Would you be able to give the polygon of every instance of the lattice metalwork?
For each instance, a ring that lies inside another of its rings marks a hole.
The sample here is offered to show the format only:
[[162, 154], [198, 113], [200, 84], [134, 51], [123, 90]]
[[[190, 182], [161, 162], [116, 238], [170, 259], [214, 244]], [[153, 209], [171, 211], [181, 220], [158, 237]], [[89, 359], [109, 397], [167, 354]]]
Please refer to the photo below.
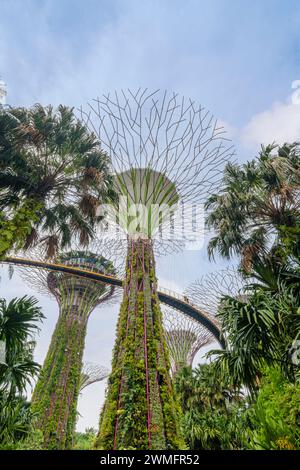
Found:
[[84, 388], [94, 383], [99, 382], [104, 380], [109, 376], [110, 372], [109, 368], [96, 364], [88, 362], [84, 364], [81, 372], [80, 391], [82, 392]]
[[[135, 236], [142, 234], [153, 240], [156, 253], [164, 253], [183, 248], [186, 242], [204, 230], [202, 209], [201, 205], [221, 181], [223, 167], [232, 156], [233, 150], [225, 136], [223, 128], [218, 126], [217, 121], [209, 112], [192, 100], [181, 97], [177, 94], [158, 90], [150, 93], [147, 89], [139, 89], [134, 92], [130, 90], [105, 95], [93, 101], [86, 110], [81, 109], [81, 115], [91, 130], [97, 134], [103, 147], [111, 157], [115, 175], [115, 186], [120, 195], [124, 197], [127, 207], [140, 204], [148, 206], [156, 204], [160, 206], [158, 212], [152, 211], [151, 216], [144, 217], [147, 230], [136, 231]], [[121, 209], [121, 215], [118, 219], [119, 236], [131, 236], [126, 210]], [[162, 214], [161, 207], [164, 203], [165, 208]]]
[[[106, 305], [119, 302], [122, 294], [120, 288], [62, 273], [53, 272], [39, 268], [34, 268], [18, 267], [19, 274], [29, 286], [35, 289], [43, 295], [52, 296], [57, 300], [59, 304], [74, 305], [74, 311], [81, 312], [91, 311], [98, 305], [105, 301]], [[95, 251], [80, 250], [79, 246], [73, 245], [74, 249], [60, 255], [56, 261], [66, 265], [69, 265], [91, 271], [116, 275], [122, 278], [124, 274], [124, 248], [114, 240], [107, 240], [101, 241], [97, 240], [90, 246]], [[41, 247], [35, 247], [26, 252], [26, 256], [32, 259], [43, 260], [44, 253], [42, 252]]]
[[203, 325], [178, 311], [166, 306], [162, 306], [163, 320], [165, 335], [171, 361], [172, 373], [176, 374], [181, 367], [192, 366], [195, 356], [200, 349], [214, 340], [213, 336]]
[[244, 279], [236, 267], [229, 267], [222, 270], [209, 273], [204, 275], [189, 286], [185, 291], [185, 295], [194, 303], [213, 315], [216, 315], [218, 311], [222, 297], [227, 296], [237, 297], [241, 299], [246, 298], [247, 294], [247, 286], [252, 282], [251, 279]]

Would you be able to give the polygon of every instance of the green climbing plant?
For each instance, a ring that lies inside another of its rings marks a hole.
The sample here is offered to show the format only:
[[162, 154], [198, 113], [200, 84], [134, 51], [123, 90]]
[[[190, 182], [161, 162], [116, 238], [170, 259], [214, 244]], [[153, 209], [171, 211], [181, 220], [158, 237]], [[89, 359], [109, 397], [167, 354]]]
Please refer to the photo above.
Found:
[[126, 278], [124, 284], [124, 294], [118, 321], [112, 363], [112, 372], [109, 378], [107, 397], [100, 418], [100, 430], [95, 442], [96, 449], [181, 449], [185, 447], [179, 427], [178, 417], [180, 410], [169, 374], [170, 366], [162, 324], [162, 318], [156, 288], [155, 268], [151, 242], [140, 240], [130, 242], [127, 260]]
[[[73, 447], [77, 414], [77, 404], [81, 381], [82, 360], [84, 349], [87, 324], [90, 313], [111, 291], [103, 284], [97, 282], [60, 273], [55, 274], [49, 273], [47, 279], [48, 285], [57, 299], [60, 307], [60, 313], [45, 361], [34, 391], [32, 399], [32, 408], [37, 417], [36, 422], [36, 428], [42, 431], [44, 439], [44, 449], [69, 449]], [[58, 257], [58, 261], [72, 263], [76, 266], [81, 265], [86, 266], [96, 271], [114, 274], [115, 269], [112, 263], [101, 255], [97, 256], [90, 252], [72, 251]]]

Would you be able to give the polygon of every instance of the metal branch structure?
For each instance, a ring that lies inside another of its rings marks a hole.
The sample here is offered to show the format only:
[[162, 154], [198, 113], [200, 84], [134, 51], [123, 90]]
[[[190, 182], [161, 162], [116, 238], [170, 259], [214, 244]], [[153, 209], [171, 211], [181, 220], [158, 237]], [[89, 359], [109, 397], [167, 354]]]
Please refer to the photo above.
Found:
[[[111, 301], [116, 297], [118, 288], [102, 283], [61, 272], [43, 271], [31, 268], [20, 274], [31, 287], [36, 286], [40, 292], [52, 295], [56, 300], [59, 306], [59, 316], [43, 366], [32, 396], [32, 410], [37, 413], [37, 427], [42, 430], [44, 438], [44, 444], [47, 449], [64, 449], [72, 447], [76, 421], [76, 411], [79, 392], [82, 385], [82, 363], [88, 319], [93, 310], [98, 306]], [[87, 270], [97, 273], [116, 275], [117, 271], [113, 263], [105, 256], [86, 251], [74, 250], [60, 255], [56, 261], [65, 265]], [[103, 245], [101, 252], [105, 252]], [[105, 255], [109, 254], [107, 249]]]
[[201, 348], [214, 340], [213, 335], [202, 325], [198, 322], [181, 313], [174, 309], [163, 306], [162, 309], [163, 315], [163, 319], [166, 341], [168, 348], [171, 364], [171, 368], [173, 376], [182, 368], [185, 367], [192, 366], [195, 356]]
[[110, 225], [127, 247], [127, 256], [123, 295], [118, 324], [107, 396], [101, 415], [99, 432], [96, 442], [97, 449], [181, 449], [183, 444], [177, 413], [177, 406], [170, 374], [170, 365], [157, 289], [155, 269], [155, 255], [184, 248], [185, 244], [203, 231], [203, 219], [199, 222], [202, 208], [200, 206], [220, 182], [224, 165], [232, 158], [232, 151], [222, 129], [210, 113], [193, 101], [172, 93], [139, 89], [135, 93], [129, 90], [106, 95], [93, 101], [86, 110], [81, 109], [81, 116], [92, 131], [97, 134], [104, 149], [111, 159], [115, 175], [114, 184], [120, 200], [104, 211], [104, 226]]
[[[64, 273], [54, 272], [49, 272], [47, 269], [35, 268], [34, 265], [29, 267], [18, 267], [18, 271], [22, 279], [32, 288], [42, 295], [56, 299], [60, 306], [63, 294], [60, 291], [60, 279], [63, 284], [70, 283], [66, 291], [71, 292], [75, 290], [78, 282], [82, 285], [81, 290], [84, 291], [86, 286], [86, 293], [84, 297], [77, 297], [77, 303], [81, 298], [81, 304], [84, 309], [88, 308], [90, 301], [87, 296], [90, 288], [94, 288], [93, 292], [97, 299], [102, 288], [102, 294], [107, 297], [104, 300], [106, 305], [115, 303], [121, 300], [121, 290], [115, 286], [113, 290], [105, 283], [100, 284], [101, 288], [98, 292], [99, 284], [89, 279], [84, 279], [78, 280], [77, 276], [68, 275]], [[97, 273], [118, 275], [122, 279], [124, 275], [124, 260], [125, 254], [122, 244], [118, 243], [114, 240], [104, 240], [96, 240], [89, 245], [90, 250], [83, 250], [81, 246], [73, 244], [70, 250], [60, 254], [54, 261], [62, 264]], [[45, 254], [41, 245], [29, 249], [25, 254], [22, 251], [18, 256], [29, 258], [33, 261], [45, 261]], [[101, 259], [104, 264], [102, 267], [101, 263]], [[114, 268], [112, 273], [110, 268]], [[95, 308], [99, 305], [96, 303]]]
[[212, 315], [216, 315], [220, 307], [222, 298], [225, 296], [230, 296], [243, 299], [246, 298], [247, 292], [247, 285], [251, 283], [251, 279], [244, 279], [236, 267], [229, 267], [222, 270], [209, 273], [204, 275], [189, 286], [185, 291], [185, 295], [194, 303]]
[[[152, 240], [156, 253], [165, 253], [167, 244], [174, 249], [184, 247], [184, 241], [204, 229], [195, 221], [201, 214], [197, 213], [198, 205], [203, 204], [213, 188], [220, 183], [224, 166], [233, 155], [233, 151], [226, 138], [224, 129], [218, 126], [217, 120], [204, 108], [193, 100], [182, 97], [175, 93], [139, 89], [135, 92], [129, 91], [109, 94], [95, 100], [86, 111], [81, 109], [81, 115], [91, 130], [97, 134], [103, 147], [111, 157], [115, 174], [115, 185], [123, 199], [117, 208], [119, 217], [117, 221], [118, 226], [125, 235], [141, 235]], [[139, 212], [139, 220], [137, 225], [132, 225], [131, 220]], [[141, 216], [141, 206], [149, 210]], [[115, 220], [114, 211], [111, 218]]]
[[110, 372], [109, 368], [99, 365], [88, 362], [83, 364], [83, 367], [81, 373], [79, 390], [81, 392], [88, 386], [94, 383], [99, 382], [104, 380], [109, 376]]

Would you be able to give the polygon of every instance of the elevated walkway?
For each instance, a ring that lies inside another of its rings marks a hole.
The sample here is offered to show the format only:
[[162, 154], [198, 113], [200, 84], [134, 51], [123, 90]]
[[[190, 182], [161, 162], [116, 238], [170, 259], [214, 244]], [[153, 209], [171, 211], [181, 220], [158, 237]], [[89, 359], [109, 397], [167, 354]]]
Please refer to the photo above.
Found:
[[[199, 322], [212, 333], [223, 349], [225, 346], [225, 340], [221, 332], [221, 329], [219, 324], [215, 317], [204, 311], [198, 306], [194, 304], [185, 296], [159, 286], [158, 291], [159, 300], [163, 303], [181, 312]], [[3, 263], [19, 266], [24, 266], [44, 269], [61, 272], [74, 275], [120, 287], [124, 286], [122, 280], [116, 277], [109, 275], [94, 272], [75, 267], [69, 266], [62, 264], [23, 258], [10, 257], [0, 261]]]

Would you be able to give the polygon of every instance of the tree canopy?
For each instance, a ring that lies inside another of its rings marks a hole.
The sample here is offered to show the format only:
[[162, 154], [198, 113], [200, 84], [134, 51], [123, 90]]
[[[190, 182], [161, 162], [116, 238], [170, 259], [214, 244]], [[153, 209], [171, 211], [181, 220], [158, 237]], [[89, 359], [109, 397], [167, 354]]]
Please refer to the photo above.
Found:
[[92, 236], [95, 223], [98, 219], [97, 210], [100, 204], [114, 196], [111, 181], [109, 157], [102, 151], [99, 141], [75, 115], [73, 109], [60, 105], [56, 111], [51, 106], [45, 107], [38, 104], [31, 108], [0, 108], [0, 224], [1, 228], [0, 255], [5, 255], [11, 249], [27, 248], [37, 243], [43, 243], [47, 256], [51, 257], [55, 255], [59, 247], [63, 248], [68, 246], [74, 236], [83, 245], [87, 245]]

